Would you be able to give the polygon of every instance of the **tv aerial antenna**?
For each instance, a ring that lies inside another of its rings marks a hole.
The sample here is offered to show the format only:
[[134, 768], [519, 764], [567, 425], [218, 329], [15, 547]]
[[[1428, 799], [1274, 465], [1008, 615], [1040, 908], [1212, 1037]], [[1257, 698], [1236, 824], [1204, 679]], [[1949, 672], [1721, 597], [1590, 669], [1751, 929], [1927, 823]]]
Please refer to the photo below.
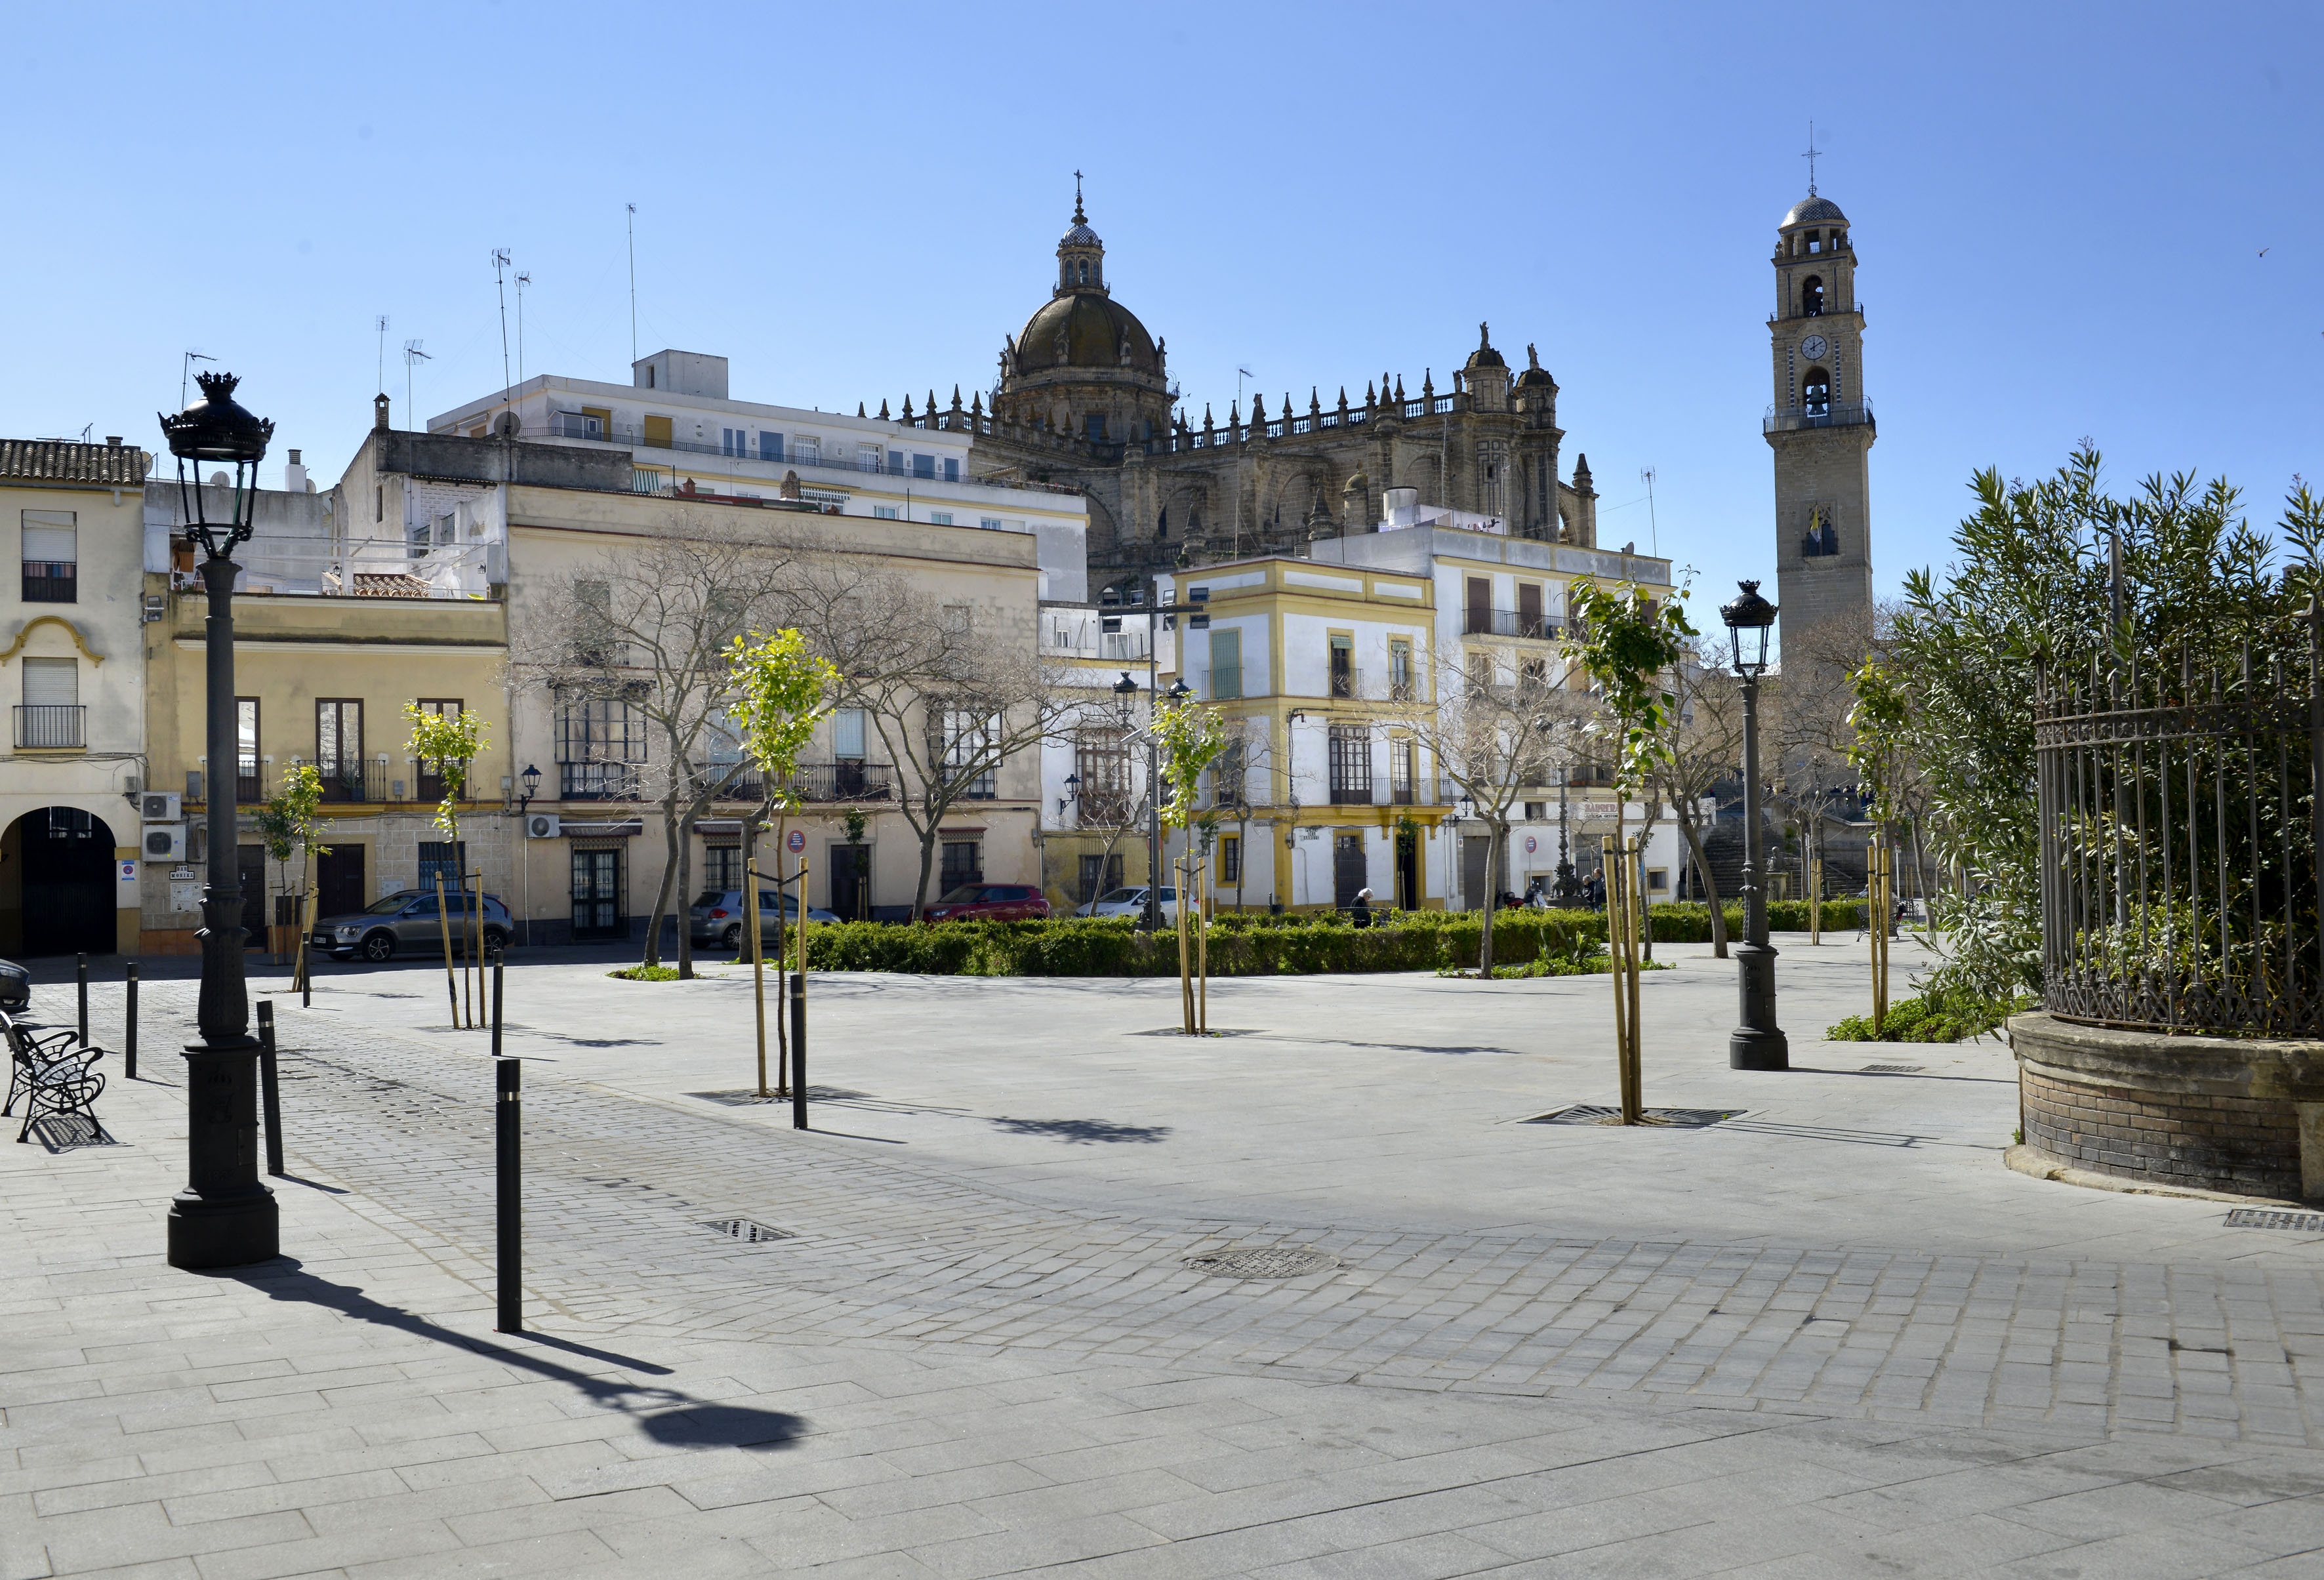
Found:
[[407, 420], [410, 421], [414, 415], [412, 371], [418, 362], [433, 360], [422, 348], [422, 340], [415, 338], [405, 341], [402, 354], [407, 365]]

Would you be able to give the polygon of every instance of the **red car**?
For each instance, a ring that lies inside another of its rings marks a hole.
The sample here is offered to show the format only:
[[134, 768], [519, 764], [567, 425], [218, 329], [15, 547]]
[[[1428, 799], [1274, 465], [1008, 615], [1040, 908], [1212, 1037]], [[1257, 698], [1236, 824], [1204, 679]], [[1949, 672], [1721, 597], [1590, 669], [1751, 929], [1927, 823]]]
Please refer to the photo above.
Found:
[[1051, 914], [1049, 904], [1037, 886], [1018, 885], [971, 884], [955, 887], [927, 908], [923, 918], [930, 923], [961, 920], [1004, 921], [1046, 919]]

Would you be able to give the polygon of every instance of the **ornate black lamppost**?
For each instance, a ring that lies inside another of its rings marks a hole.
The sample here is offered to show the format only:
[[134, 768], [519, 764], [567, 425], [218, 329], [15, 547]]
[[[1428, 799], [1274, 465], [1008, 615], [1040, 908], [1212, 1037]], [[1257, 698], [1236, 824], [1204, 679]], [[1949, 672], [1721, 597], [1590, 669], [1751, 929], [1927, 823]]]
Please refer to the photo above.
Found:
[[1737, 949], [1741, 1022], [1729, 1037], [1729, 1065], [1738, 1070], [1788, 1070], [1788, 1041], [1776, 1024], [1774, 964], [1777, 952], [1768, 946], [1763, 875], [1765, 857], [1762, 840], [1757, 700], [1757, 681], [1766, 668], [1769, 636], [1779, 609], [1759, 595], [1757, 581], [1742, 581], [1740, 595], [1720, 611], [1729, 630], [1734, 666], [1740, 678], [1744, 708], [1744, 813], [1746, 821], [1746, 858], [1742, 883], [1746, 939]]
[[1561, 766], [1559, 783], [1559, 843], [1554, 896], [1561, 905], [1570, 905], [1578, 897], [1579, 885], [1572, 860], [1568, 836], [1570, 767]]
[[[188, 1045], [189, 1184], [174, 1199], [168, 1217], [168, 1262], [184, 1270], [242, 1266], [279, 1254], [278, 1202], [257, 1176], [256, 1040], [251, 1035], [244, 961], [244, 904], [238, 878], [235, 780], [219, 768], [237, 761], [232, 597], [238, 565], [232, 550], [252, 536], [259, 465], [272, 436], [272, 422], [254, 416], [231, 399], [238, 381], [232, 373], [198, 374], [202, 396], [177, 416], [159, 419], [178, 469], [187, 540], [206, 551], [200, 569], [207, 587], [208, 875], [200, 932], [202, 961], [198, 1012], [198, 1043]], [[234, 467], [230, 512], [220, 521], [208, 519], [200, 469], [215, 462]]]

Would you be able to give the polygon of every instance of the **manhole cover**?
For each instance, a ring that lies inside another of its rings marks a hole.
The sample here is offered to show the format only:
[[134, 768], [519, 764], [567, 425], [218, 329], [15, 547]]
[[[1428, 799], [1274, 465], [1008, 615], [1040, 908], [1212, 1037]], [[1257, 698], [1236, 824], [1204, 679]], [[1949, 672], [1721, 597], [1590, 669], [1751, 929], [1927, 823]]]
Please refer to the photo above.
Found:
[[2226, 1226], [2277, 1229], [2312, 1233], [2324, 1232], [2324, 1215], [2278, 1211], [2255, 1208], [2238, 1208], [2230, 1210], [2226, 1218]]
[[752, 1220], [739, 1217], [707, 1221], [702, 1226], [746, 1244], [758, 1244], [797, 1237], [793, 1232], [761, 1224]]
[[1917, 1064], [1897, 1063], [1874, 1063], [1862, 1067], [1862, 1073], [1904, 1074], [1923, 1072], [1926, 1067]]
[[[1692, 1129], [1707, 1127], [1746, 1113], [1742, 1110], [1727, 1111], [1667, 1108], [1644, 1109], [1641, 1121], [1647, 1126]], [[1579, 1105], [1529, 1118], [1522, 1123], [1568, 1125], [1620, 1125], [1619, 1108], [1593, 1105]]]
[[1278, 1280], [1295, 1278], [1339, 1267], [1338, 1257], [1307, 1247], [1277, 1247], [1256, 1249], [1231, 1250], [1197, 1254], [1185, 1259], [1185, 1266], [1204, 1276], [1245, 1280]]

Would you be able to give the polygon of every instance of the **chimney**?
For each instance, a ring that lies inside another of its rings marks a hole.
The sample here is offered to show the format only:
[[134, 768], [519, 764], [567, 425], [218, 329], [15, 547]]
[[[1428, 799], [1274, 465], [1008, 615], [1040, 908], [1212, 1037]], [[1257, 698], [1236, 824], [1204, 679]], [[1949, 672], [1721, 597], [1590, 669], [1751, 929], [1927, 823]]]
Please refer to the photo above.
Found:
[[118, 447], [122, 442], [121, 436], [107, 436], [106, 441], [108, 447]]
[[390, 429], [390, 398], [383, 391], [374, 396], [374, 427], [378, 432]]
[[312, 492], [312, 485], [301, 463], [300, 449], [293, 448], [288, 451], [288, 461], [285, 470], [284, 490], [292, 492]]

